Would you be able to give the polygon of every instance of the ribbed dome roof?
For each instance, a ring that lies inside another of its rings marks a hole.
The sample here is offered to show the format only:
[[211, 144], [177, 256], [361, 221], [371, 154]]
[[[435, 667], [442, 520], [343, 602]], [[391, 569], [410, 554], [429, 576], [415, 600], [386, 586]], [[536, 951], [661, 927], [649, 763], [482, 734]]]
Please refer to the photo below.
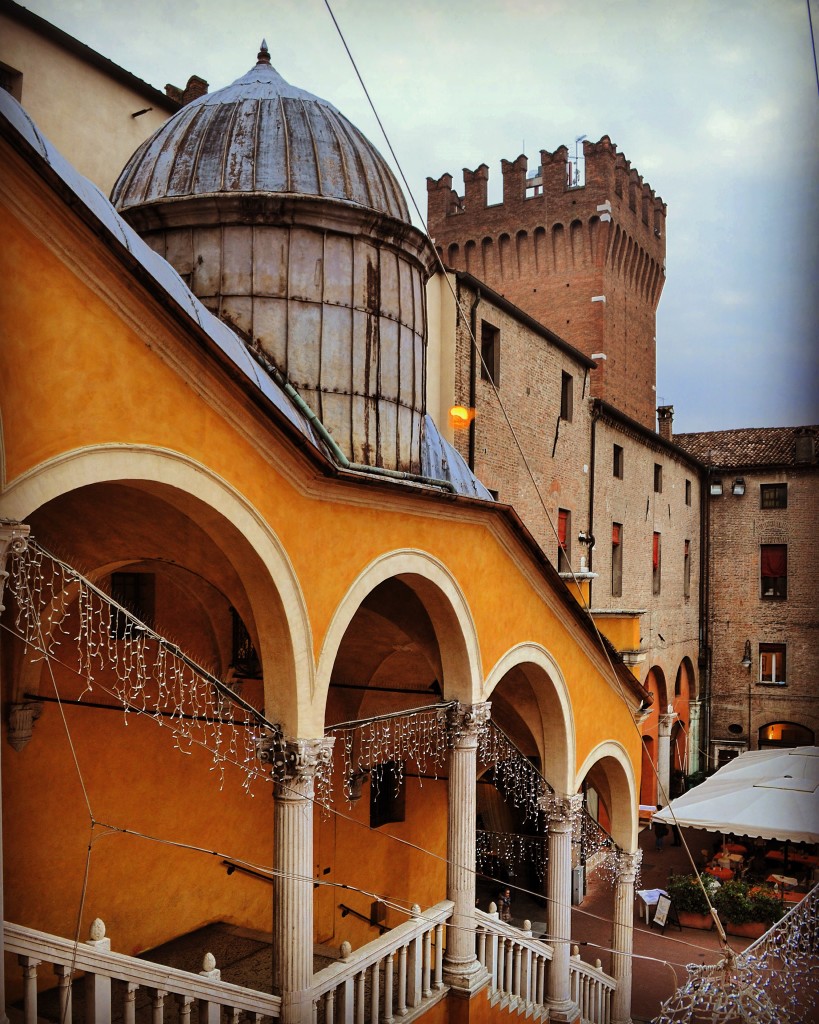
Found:
[[257, 65], [230, 86], [199, 98], [180, 110], [135, 152], [122, 172], [112, 191], [112, 203], [122, 212], [165, 200], [226, 193], [273, 193], [305, 195], [343, 201], [409, 222], [408, 210], [401, 188], [381, 155], [353, 125], [328, 102], [287, 83], [270, 64], [270, 56], [263, 41]]

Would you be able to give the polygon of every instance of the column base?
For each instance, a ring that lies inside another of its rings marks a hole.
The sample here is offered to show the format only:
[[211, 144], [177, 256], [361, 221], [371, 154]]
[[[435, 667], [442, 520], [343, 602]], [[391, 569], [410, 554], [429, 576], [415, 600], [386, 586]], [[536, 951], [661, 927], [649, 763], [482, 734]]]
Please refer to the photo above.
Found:
[[560, 1024], [581, 1024], [581, 1012], [578, 1006], [570, 1000], [558, 1002], [547, 1002], [549, 1013], [549, 1021], [560, 1022]]
[[463, 964], [448, 964], [445, 959], [443, 966], [443, 979], [445, 984], [449, 986], [451, 993], [462, 996], [471, 997], [488, 985], [490, 978], [488, 971], [476, 960]]
[[302, 990], [283, 994], [280, 1011], [279, 1024], [304, 1024], [313, 1020], [312, 996], [310, 992]]

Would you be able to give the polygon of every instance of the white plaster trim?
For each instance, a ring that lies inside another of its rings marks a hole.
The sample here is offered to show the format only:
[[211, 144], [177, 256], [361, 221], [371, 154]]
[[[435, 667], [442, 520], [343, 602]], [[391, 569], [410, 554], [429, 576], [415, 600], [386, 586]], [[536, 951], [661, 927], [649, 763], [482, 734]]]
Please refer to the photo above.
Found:
[[[638, 833], [638, 805], [636, 777], [632, 763], [624, 746], [615, 740], [606, 740], [594, 748], [588, 755], [576, 775], [573, 791], [579, 791], [585, 778], [594, 765], [605, 760], [616, 762], [622, 770], [622, 775], [611, 770], [608, 765], [602, 765], [611, 785], [612, 808], [610, 807], [613, 839], [621, 848], [629, 851], [637, 849]], [[626, 795], [622, 794], [622, 785], [614, 785], [618, 781], [625, 783]]]
[[[523, 642], [510, 649], [498, 661], [489, 673], [485, 682], [483, 700], [491, 700], [492, 693], [509, 671], [516, 667], [530, 665], [537, 666], [546, 675], [550, 689], [560, 704], [562, 731], [550, 715], [544, 715], [542, 702], [538, 699], [541, 715], [541, 724], [549, 729], [539, 739], [538, 745], [541, 749], [546, 778], [557, 792], [574, 792], [573, 781], [574, 766], [576, 762], [576, 738], [574, 717], [569, 690], [560, 667], [548, 650], [535, 642]], [[548, 753], [552, 746], [558, 747], [557, 757]], [[560, 738], [554, 738], [557, 730]], [[539, 697], [537, 687], [534, 694]]]
[[433, 556], [419, 549], [400, 549], [379, 556], [360, 573], [344, 595], [328, 627], [317, 665], [314, 713], [318, 711], [323, 719], [331, 673], [344, 635], [363, 600], [376, 586], [392, 578], [413, 575], [429, 582], [434, 589], [431, 593], [418, 593], [434, 626], [442, 658], [444, 678], [441, 682], [446, 700], [456, 699], [469, 704], [483, 702], [480, 648], [472, 614], [460, 585], [447, 567]]
[[[124, 444], [96, 446], [64, 453], [26, 472], [15, 480], [0, 497], [0, 516], [22, 522], [39, 507], [66, 493], [95, 483], [143, 481], [172, 489], [197, 499], [207, 508], [220, 514], [247, 543], [268, 571], [260, 592], [248, 582], [254, 571], [237, 563], [223, 547], [223, 551], [245, 586], [257, 621], [264, 620], [270, 609], [271, 590], [279, 597], [284, 617], [281, 633], [287, 632], [292, 658], [290, 665], [263, 628], [259, 633], [263, 665], [266, 639], [269, 652], [266, 668], [266, 707], [273, 718], [284, 693], [289, 713], [285, 726], [292, 735], [310, 735], [298, 731], [306, 699], [304, 695], [312, 695], [315, 687], [311, 629], [302, 588], [285, 548], [263, 516], [234, 487], [203, 464], [170, 449]], [[218, 537], [205, 527], [215, 544], [221, 547]]]

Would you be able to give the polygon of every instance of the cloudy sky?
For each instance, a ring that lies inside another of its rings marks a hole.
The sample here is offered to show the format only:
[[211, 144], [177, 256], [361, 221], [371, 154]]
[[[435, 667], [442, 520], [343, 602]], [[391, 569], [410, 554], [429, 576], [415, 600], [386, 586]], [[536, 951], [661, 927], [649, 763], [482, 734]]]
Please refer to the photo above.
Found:
[[[675, 432], [819, 423], [819, 100], [808, 15], [810, 1], [815, 36], [819, 30], [819, 0], [377, 0], [332, 0], [333, 9], [422, 213], [426, 215], [426, 177], [450, 172], [459, 186], [462, 167], [490, 166], [490, 200], [500, 197], [500, 161], [526, 153], [535, 167], [540, 150], [607, 134], [667, 204], [667, 281], [658, 312], [658, 401], [675, 406]], [[191, 0], [177, 5], [162, 0], [27, 0], [24, 5], [160, 89], [198, 73], [215, 91], [251, 68], [261, 37], [267, 38], [274, 64], [287, 80], [331, 101], [383, 151], [387, 149], [323, 0]]]

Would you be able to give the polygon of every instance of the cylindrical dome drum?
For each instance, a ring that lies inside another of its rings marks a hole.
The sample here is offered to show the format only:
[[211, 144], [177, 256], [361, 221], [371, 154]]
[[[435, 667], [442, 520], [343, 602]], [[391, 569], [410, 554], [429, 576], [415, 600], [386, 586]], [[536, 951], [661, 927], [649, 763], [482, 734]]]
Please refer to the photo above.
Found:
[[421, 433], [425, 408], [425, 283], [435, 255], [425, 236], [411, 225], [401, 188], [376, 149], [332, 105], [286, 83], [271, 66], [264, 44], [256, 67], [232, 85], [185, 106], [136, 151], [113, 188], [113, 204], [151, 246], [170, 262], [209, 309], [237, 328], [251, 346], [257, 347], [296, 387], [352, 461], [419, 473]]

